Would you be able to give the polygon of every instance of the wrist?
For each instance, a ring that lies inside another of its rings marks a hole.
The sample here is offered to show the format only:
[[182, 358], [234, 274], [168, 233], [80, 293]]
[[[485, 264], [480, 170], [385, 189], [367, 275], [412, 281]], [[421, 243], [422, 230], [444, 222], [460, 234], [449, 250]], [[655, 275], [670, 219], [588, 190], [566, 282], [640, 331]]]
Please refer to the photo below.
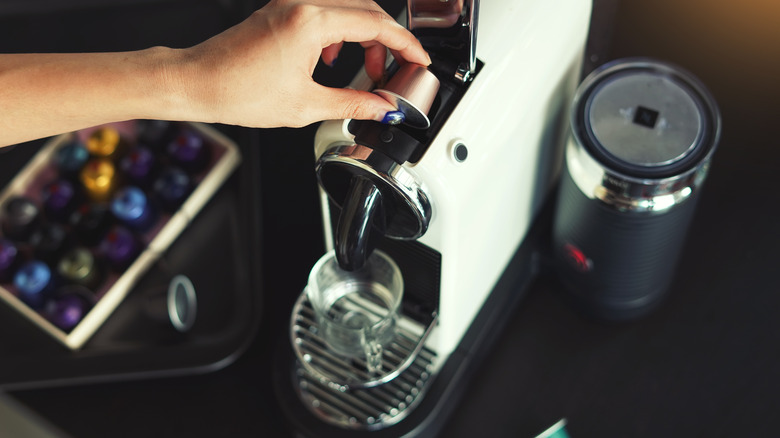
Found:
[[[139, 64], [144, 71], [151, 76], [145, 82], [151, 85], [141, 97], [144, 101], [140, 103], [139, 109], [141, 113], [138, 118], [143, 118], [171, 120], [211, 122], [203, 97], [205, 85], [208, 84], [208, 79], [204, 77], [204, 70], [198, 67], [199, 61], [191, 49], [176, 49], [165, 47], [153, 47], [139, 52], [139, 56], [143, 59]], [[144, 77], [143, 71], [139, 77]]]

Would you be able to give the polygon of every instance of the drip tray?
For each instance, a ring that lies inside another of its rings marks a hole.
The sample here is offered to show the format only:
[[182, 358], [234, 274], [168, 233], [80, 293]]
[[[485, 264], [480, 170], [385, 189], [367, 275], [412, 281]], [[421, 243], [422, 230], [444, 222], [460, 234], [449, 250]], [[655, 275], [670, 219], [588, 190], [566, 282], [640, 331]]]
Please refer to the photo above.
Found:
[[365, 360], [341, 356], [330, 351], [325, 342], [318, 334], [314, 312], [304, 292], [296, 303], [291, 322], [292, 345], [298, 358], [294, 370], [294, 378], [298, 393], [305, 406], [325, 422], [345, 428], [371, 430], [391, 426], [406, 417], [422, 398], [437, 368], [437, 353], [423, 345], [436, 321], [436, 317], [428, 327], [402, 315], [398, 325], [398, 331], [393, 342], [384, 348], [382, 369], [387, 371], [376, 377], [367, 372]]

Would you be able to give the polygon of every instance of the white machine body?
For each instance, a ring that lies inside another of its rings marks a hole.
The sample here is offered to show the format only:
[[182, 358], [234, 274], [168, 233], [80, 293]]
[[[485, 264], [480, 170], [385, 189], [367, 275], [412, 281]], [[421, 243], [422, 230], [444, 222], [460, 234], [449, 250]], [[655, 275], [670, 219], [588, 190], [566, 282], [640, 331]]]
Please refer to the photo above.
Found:
[[[427, 232], [417, 240], [441, 254], [441, 277], [438, 323], [425, 344], [444, 359], [455, 349], [526, 235], [559, 173], [570, 102], [580, 78], [583, 53], [590, 21], [591, 0], [485, 0], [479, 11], [477, 57], [483, 65], [466, 92], [420, 160], [402, 165], [422, 183], [432, 205], [432, 216]], [[324, 121], [315, 135], [315, 157], [319, 157], [333, 145], [354, 143], [354, 136], [347, 130], [348, 120]], [[327, 194], [321, 189], [326, 248], [334, 248]], [[353, 88], [370, 90], [371, 84], [362, 70], [351, 84]], [[463, 162], [456, 159], [454, 149], [461, 144], [467, 148], [468, 156]]]

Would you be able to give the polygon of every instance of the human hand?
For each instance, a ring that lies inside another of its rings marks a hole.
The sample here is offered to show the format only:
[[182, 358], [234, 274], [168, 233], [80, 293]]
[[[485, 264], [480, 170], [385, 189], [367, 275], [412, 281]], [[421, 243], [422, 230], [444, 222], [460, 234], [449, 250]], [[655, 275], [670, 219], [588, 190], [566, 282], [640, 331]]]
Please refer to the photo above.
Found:
[[366, 91], [328, 88], [316, 83], [312, 76], [320, 56], [327, 65], [334, 61], [344, 42], [359, 42], [365, 49], [365, 72], [377, 82], [384, 72], [387, 47], [400, 62], [412, 62], [424, 65], [430, 64], [430, 59], [416, 38], [371, 0], [273, 0], [241, 23], [210, 39], [185, 51], [179, 77], [189, 91], [189, 102], [194, 104], [195, 119], [251, 127], [298, 127], [322, 120], [349, 118], [388, 121], [387, 116], [396, 113], [396, 108], [380, 97]]

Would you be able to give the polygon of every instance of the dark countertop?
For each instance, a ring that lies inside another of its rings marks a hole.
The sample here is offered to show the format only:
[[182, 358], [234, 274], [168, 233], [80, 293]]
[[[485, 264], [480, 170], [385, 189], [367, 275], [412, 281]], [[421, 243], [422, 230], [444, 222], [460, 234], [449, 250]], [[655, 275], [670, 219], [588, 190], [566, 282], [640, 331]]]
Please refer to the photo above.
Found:
[[[732, 2], [658, 0], [651, 2], [598, 2], [587, 59], [589, 66], [625, 56], [649, 56], [675, 63], [694, 73], [712, 92], [722, 111], [723, 131], [670, 294], [662, 306], [645, 319], [630, 323], [608, 325], [577, 314], [554, 278], [539, 277], [482, 364], [442, 434], [448, 437], [498, 436], [532, 437], [564, 417], [571, 437], [744, 436], [776, 435], [775, 412], [780, 405], [779, 340], [780, 277], [775, 274], [780, 237], [775, 228], [780, 219], [780, 194], [773, 187], [780, 184], [780, 145], [771, 130], [780, 114], [780, 4], [766, 0], [750, 0], [737, 5]], [[263, 226], [263, 320], [258, 335], [243, 356], [220, 371], [198, 375], [17, 391], [11, 395], [75, 437], [134, 436], [283, 436], [284, 428], [269, 379], [272, 345], [283, 336], [290, 305], [322, 249], [310, 150], [313, 127], [297, 130], [269, 130], [260, 134]]]

